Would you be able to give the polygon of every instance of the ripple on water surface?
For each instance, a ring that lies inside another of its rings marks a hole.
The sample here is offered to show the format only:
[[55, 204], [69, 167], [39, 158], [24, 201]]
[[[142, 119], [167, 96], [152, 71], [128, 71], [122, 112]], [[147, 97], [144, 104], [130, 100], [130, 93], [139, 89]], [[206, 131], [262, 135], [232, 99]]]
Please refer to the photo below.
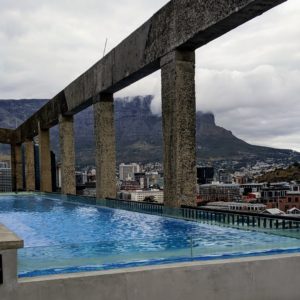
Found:
[[[6, 196], [0, 198], [0, 221], [25, 240], [25, 249], [23, 255], [27, 260], [22, 265], [25, 269], [30, 267], [30, 259], [34, 257], [36, 262], [40, 256], [39, 269], [48, 269], [42, 262], [47, 257], [48, 261], [53, 260], [50, 264], [56, 264], [61, 254], [68, 267], [83, 267], [78, 261], [78, 257], [90, 259], [89, 263], [93, 266], [98, 265], [103, 265], [106, 261], [99, 261], [99, 257], [108, 259], [109, 256], [113, 264], [116, 254], [123, 262], [132, 260], [133, 256], [138, 259], [140, 254], [140, 261], [168, 258], [173, 255], [178, 257], [191, 255], [189, 248], [193, 247], [194, 255], [202, 256], [209, 255], [219, 255], [232, 252], [245, 253], [259, 251], [267, 251], [275, 249], [300, 247], [300, 241], [296, 239], [252, 231], [247, 231], [195, 222], [188, 221], [107, 208], [76, 204], [44, 196]], [[155, 256], [142, 256], [146, 253], [156, 252]], [[31, 246], [40, 249], [30, 250]], [[83, 264], [87, 264], [86, 260]]]

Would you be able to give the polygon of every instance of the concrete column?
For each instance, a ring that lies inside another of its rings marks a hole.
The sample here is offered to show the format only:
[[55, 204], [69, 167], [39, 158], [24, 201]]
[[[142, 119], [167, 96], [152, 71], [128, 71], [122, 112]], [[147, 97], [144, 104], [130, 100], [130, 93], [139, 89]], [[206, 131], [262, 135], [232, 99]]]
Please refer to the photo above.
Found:
[[71, 194], [76, 195], [76, 189], [75, 166], [75, 158], [74, 137], [73, 120], [73, 116], [65, 116], [59, 115], [59, 136], [60, 140], [61, 160], [61, 194]]
[[16, 182], [16, 164], [15, 149], [15, 145], [11, 144], [11, 179], [12, 187], [12, 191], [17, 191]]
[[0, 224], [0, 259], [2, 262], [2, 271], [0, 276], [1, 280], [0, 289], [0, 299], [16, 299], [16, 290], [18, 286], [17, 275], [17, 249], [23, 248], [24, 244], [22, 240], [7, 228], [4, 225]]
[[11, 147], [11, 162], [12, 182], [12, 190], [14, 191], [18, 191], [23, 190], [23, 185], [22, 158], [22, 145], [20, 144], [12, 144]]
[[34, 143], [32, 140], [28, 140], [24, 142], [25, 150], [25, 177], [26, 187], [26, 191], [35, 191], [35, 169], [34, 150]]
[[98, 199], [103, 199], [107, 197], [114, 198], [116, 197], [116, 149], [115, 136], [114, 113], [114, 100], [112, 94], [102, 94], [94, 98], [94, 114], [96, 154], [96, 195]]
[[197, 180], [196, 171], [196, 125], [195, 90], [195, 55], [194, 51], [175, 51], [162, 58], [161, 63], [162, 93], [162, 106], [163, 128], [164, 150], [164, 202], [166, 207], [179, 207], [182, 205], [194, 206], [196, 202], [196, 184]]
[[51, 164], [50, 143], [50, 138], [49, 129], [45, 130], [39, 127], [39, 150], [40, 172], [40, 191], [43, 192], [52, 192], [52, 181]]

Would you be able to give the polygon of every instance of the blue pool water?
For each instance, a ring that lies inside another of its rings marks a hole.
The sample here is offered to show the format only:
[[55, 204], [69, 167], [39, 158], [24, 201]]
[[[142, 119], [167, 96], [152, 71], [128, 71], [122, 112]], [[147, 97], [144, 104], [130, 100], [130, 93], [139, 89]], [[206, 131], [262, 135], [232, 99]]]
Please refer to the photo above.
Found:
[[299, 239], [252, 231], [247, 231], [207, 224], [138, 213], [89, 205], [76, 204], [62, 200], [59, 196], [49, 196], [30, 195], [26, 196], [0, 196], [0, 222], [5, 225], [24, 239], [25, 248], [20, 250], [18, 254], [19, 276], [26, 276], [118, 268], [130, 266], [156, 264], [197, 259], [209, 259], [273, 253], [281, 253], [287, 251], [299, 251], [300, 243]]

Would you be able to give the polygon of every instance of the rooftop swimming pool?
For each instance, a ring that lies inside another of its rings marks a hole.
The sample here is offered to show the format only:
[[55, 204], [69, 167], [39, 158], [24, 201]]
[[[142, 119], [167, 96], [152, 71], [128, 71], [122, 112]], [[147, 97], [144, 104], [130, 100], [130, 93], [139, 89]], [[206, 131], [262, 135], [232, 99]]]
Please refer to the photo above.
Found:
[[267, 233], [226, 227], [199, 222], [195, 222], [155, 215], [146, 214], [94, 205], [75, 203], [71, 199], [57, 195], [33, 195], [0, 196], [0, 222], [19, 235], [24, 240], [25, 248], [18, 250], [18, 273], [20, 277], [24, 277], [75, 272], [90, 271], [175, 262], [261, 255], [292, 252], [300, 252], [300, 239]]

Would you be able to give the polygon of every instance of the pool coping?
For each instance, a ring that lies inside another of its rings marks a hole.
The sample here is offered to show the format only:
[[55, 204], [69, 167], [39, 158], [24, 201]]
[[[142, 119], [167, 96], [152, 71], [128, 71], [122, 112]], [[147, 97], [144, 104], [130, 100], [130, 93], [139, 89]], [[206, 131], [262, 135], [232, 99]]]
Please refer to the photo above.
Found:
[[260, 263], [266, 261], [275, 261], [278, 259], [300, 258], [300, 253], [294, 253], [290, 254], [279, 254], [267, 256], [262, 256], [226, 259], [213, 260], [203, 261], [183, 262], [167, 264], [125, 268], [108, 270], [94, 271], [60, 274], [47, 275], [41, 276], [18, 278], [18, 283], [40, 282], [83, 278], [103, 276], [116, 275], [135, 273], [142, 272], [161, 271], [184, 270], [189, 270], [192, 268], [196, 270], [199, 270], [207, 266], [221, 266], [244, 263]]
[[24, 247], [24, 241], [13, 232], [7, 228], [7, 227], [0, 223], [0, 250], [18, 249]]

